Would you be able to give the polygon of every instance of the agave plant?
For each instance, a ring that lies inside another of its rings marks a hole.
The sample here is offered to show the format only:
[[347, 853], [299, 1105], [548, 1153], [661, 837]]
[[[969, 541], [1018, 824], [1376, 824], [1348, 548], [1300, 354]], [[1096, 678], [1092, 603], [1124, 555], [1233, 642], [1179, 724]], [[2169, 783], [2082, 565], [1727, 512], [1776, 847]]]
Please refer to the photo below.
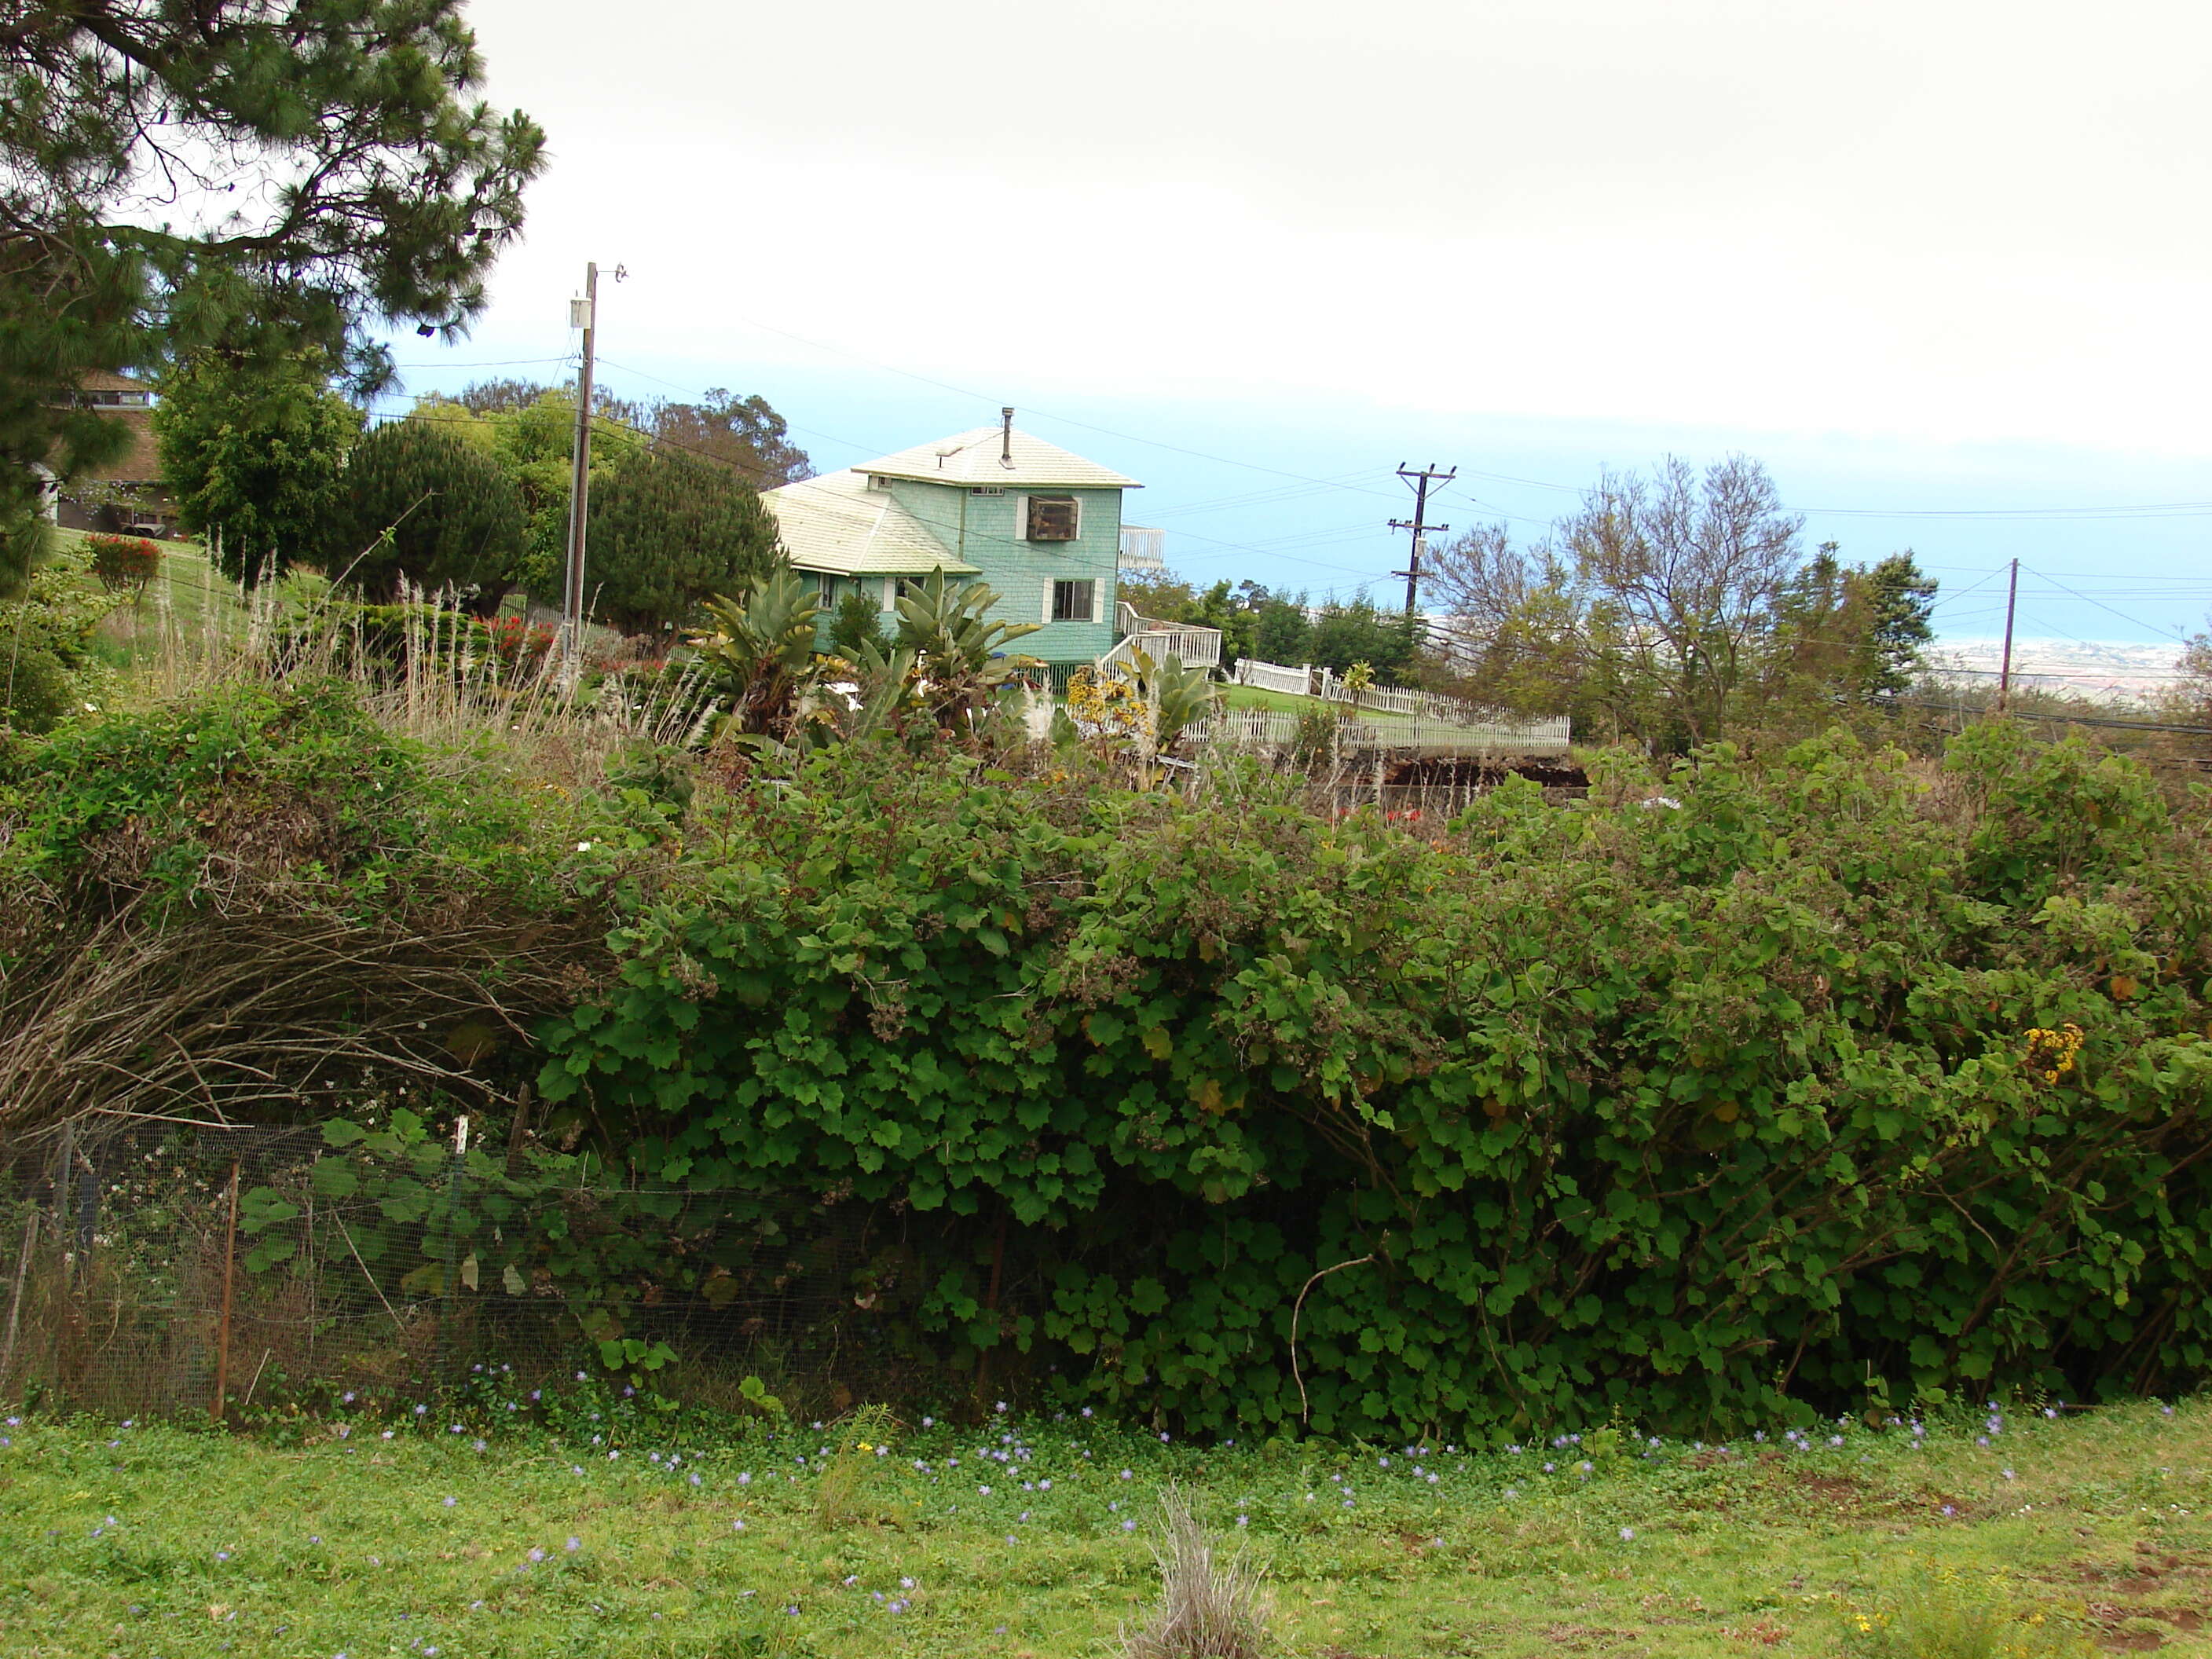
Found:
[[755, 579], [741, 599], [717, 598], [705, 602], [714, 630], [693, 641], [715, 694], [730, 704], [716, 733], [787, 740], [805, 699], [818, 678], [815, 651], [817, 622], [822, 610], [808, 584], [787, 568]]
[[1039, 624], [987, 620], [987, 613], [1000, 597], [981, 581], [949, 589], [941, 570], [934, 572], [898, 599], [898, 648], [913, 653], [920, 675], [920, 695], [940, 729], [965, 729], [1007, 684], [1036, 665], [1034, 659], [1004, 654], [1006, 644], [1039, 629]]

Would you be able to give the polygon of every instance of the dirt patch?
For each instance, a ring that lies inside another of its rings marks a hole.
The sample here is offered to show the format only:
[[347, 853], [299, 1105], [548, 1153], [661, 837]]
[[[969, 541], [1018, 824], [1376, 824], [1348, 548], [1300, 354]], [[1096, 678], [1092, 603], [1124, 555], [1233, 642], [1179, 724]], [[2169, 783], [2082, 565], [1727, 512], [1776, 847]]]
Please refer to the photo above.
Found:
[[1621, 1644], [1634, 1641], [1639, 1632], [1611, 1628], [1560, 1623], [1546, 1626], [1542, 1633], [1545, 1639], [1555, 1648], [1573, 1651], [1599, 1650], [1611, 1653], [1644, 1650], [1640, 1646], [1633, 1650], [1624, 1648]]
[[1775, 1647], [1788, 1640], [1793, 1633], [1791, 1628], [1764, 1619], [1741, 1626], [1723, 1626], [1719, 1632], [1725, 1638], [1756, 1646]]
[[2208, 1608], [2203, 1603], [2162, 1606], [2148, 1604], [2145, 1598], [2177, 1592], [2201, 1592], [2201, 1584], [2187, 1582], [2212, 1576], [2207, 1565], [2141, 1546], [2136, 1559], [2124, 1565], [2084, 1565], [2070, 1575], [2075, 1583], [2094, 1587], [2095, 1598], [2085, 1601], [2085, 1610], [2100, 1646], [2111, 1651], [2148, 1651], [2164, 1645], [2170, 1634], [2195, 1635], [2207, 1628]]

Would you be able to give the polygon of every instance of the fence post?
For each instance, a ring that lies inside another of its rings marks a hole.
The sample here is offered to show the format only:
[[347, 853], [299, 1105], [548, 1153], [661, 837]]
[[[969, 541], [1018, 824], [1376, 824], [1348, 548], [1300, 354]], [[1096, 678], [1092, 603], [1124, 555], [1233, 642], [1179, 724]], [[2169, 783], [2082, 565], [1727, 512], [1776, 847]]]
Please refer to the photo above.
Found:
[[26, 1217], [20, 1253], [15, 1275], [4, 1341], [0, 1341], [0, 1385], [3, 1385], [10, 1373], [19, 1328], [20, 1315], [29, 1263], [36, 1244], [39, 1215], [34, 1200]]
[[452, 1324], [457, 1297], [459, 1270], [458, 1254], [459, 1208], [463, 1194], [469, 1119], [465, 1114], [457, 1119], [453, 1154], [449, 1177], [442, 1284], [444, 1307], [439, 1323], [433, 1359], [434, 1381], [443, 1382], [448, 1345], [447, 1332]]
[[240, 1163], [234, 1158], [230, 1170], [222, 1296], [219, 1330], [216, 1389], [211, 1407], [211, 1420], [218, 1424], [223, 1421], [228, 1366], [240, 1181]]

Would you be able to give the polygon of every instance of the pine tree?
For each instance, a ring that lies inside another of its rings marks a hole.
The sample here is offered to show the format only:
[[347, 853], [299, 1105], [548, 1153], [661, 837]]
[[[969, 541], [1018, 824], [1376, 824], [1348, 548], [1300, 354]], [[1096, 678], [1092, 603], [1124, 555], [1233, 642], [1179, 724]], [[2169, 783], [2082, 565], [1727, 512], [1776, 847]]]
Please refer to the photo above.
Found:
[[391, 374], [380, 325], [456, 336], [483, 307], [488, 270], [522, 225], [521, 189], [542, 166], [544, 134], [522, 113], [499, 116], [471, 96], [484, 70], [456, 0], [16, 0], [0, 27], [0, 589], [21, 585], [41, 463], [67, 478], [122, 453], [128, 433], [88, 405], [79, 389], [90, 371], [148, 368], [210, 346], [262, 362], [301, 357], [339, 369], [358, 389], [380, 386]]
[[665, 449], [644, 449], [623, 459], [590, 494], [586, 613], [630, 635], [665, 632], [692, 619], [705, 598], [737, 592], [777, 565], [776, 528], [757, 494], [726, 469]]
[[510, 588], [528, 544], [521, 493], [487, 449], [428, 422], [410, 419], [373, 430], [355, 447], [340, 481], [325, 536], [325, 568], [374, 599], [393, 598], [402, 580], [426, 591], [458, 590], [475, 615], [490, 615]]

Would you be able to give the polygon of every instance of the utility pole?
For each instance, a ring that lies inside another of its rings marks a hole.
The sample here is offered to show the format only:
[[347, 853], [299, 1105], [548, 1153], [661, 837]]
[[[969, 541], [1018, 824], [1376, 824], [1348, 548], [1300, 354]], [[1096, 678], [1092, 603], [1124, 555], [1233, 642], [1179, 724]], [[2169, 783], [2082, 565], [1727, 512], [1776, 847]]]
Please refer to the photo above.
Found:
[[584, 298], [569, 301], [571, 327], [581, 326], [582, 342], [572, 470], [572, 489], [564, 582], [562, 639], [564, 672], [572, 682], [580, 665], [582, 634], [592, 404], [592, 398], [598, 267], [595, 262], [588, 263]]
[[1412, 544], [1408, 569], [1393, 573], [1407, 579], [1405, 612], [1409, 618], [1416, 611], [1422, 558], [1429, 531], [1449, 532], [1449, 525], [1425, 522], [1426, 502], [1432, 486], [1451, 482], [1455, 477], [1456, 468], [1439, 472], [1433, 463], [1417, 473], [1402, 463], [1397, 472], [1416, 492], [1416, 513], [1413, 520], [1390, 520], [1390, 528], [1412, 532]]
[[2019, 561], [2016, 557], [2011, 561], [1996, 710], [2000, 714], [2006, 712], [2008, 702], [2012, 659], [2014, 629]]

